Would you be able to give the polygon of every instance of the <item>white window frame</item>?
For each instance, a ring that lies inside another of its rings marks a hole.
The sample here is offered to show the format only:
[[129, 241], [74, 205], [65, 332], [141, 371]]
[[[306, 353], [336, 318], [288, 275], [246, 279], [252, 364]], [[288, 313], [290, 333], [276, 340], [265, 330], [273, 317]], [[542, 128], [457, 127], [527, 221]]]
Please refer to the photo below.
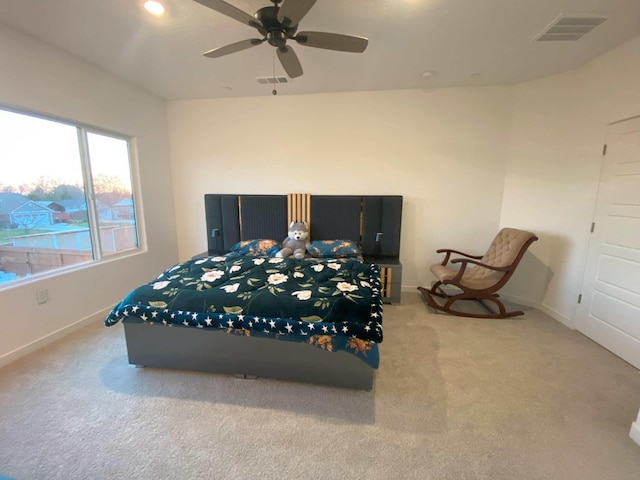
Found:
[[[142, 254], [147, 252], [146, 231], [143, 219], [138, 165], [137, 144], [135, 137], [88, 124], [30, 110], [0, 103], [1, 110], [63, 124], [76, 128], [81, 165], [90, 235], [92, 246], [92, 260], [57, 268], [0, 284], [0, 292], [16, 287], [75, 271], [93, 267], [113, 261]], [[127, 142], [129, 165], [137, 241], [137, 247], [114, 253], [104, 256], [100, 238], [98, 212], [95, 195], [88, 144], [87, 133], [91, 133], [107, 136]]]

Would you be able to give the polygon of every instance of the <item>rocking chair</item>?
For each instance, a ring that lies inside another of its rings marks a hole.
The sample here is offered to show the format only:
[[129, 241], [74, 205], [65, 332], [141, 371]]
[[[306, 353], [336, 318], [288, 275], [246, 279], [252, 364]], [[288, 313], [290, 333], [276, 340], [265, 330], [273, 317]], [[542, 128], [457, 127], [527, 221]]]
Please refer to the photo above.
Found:
[[[496, 236], [484, 256], [476, 256], [450, 249], [440, 249], [436, 252], [445, 254], [443, 261], [430, 267], [430, 271], [436, 276], [437, 280], [429, 289], [418, 287], [429, 307], [458, 316], [481, 318], [504, 318], [524, 315], [523, 311], [514, 311], [508, 312], [503, 304], [498, 298], [497, 292], [507, 283], [528, 248], [538, 237], [532, 233], [512, 228], [503, 228]], [[470, 313], [453, 309], [453, 303], [465, 300], [473, 300], [480, 303], [488, 312], [487, 314], [479, 313]], [[440, 286], [449, 285], [457, 288], [461, 293], [446, 293]], [[460, 270], [449, 268], [446, 264], [460, 264]], [[498, 308], [497, 312], [484, 302], [490, 301]], [[460, 258], [450, 259], [452, 254], [460, 255], [467, 258]], [[435, 300], [434, 296], [446, 300], [439, 303]]]

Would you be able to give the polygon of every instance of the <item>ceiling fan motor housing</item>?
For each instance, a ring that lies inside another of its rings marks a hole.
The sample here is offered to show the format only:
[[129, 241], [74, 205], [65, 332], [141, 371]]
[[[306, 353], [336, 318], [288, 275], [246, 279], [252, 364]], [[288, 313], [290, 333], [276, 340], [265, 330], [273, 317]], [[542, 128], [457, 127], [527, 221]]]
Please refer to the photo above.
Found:
[[287, 38], [293, 37], [299, 25], [287, 26], [277, 18], [279, 7], [275, 6], [260, 8], [254, 16], [261, 24], [266, 33], [266, 37], [269, 44], [275, 47], [281, 47], [285, 46]]

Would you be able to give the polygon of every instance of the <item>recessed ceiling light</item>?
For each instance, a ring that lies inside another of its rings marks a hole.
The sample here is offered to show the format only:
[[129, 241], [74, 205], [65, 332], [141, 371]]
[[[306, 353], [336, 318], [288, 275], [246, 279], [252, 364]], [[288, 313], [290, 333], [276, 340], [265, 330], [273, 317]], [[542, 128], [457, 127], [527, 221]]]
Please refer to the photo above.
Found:
[[436, 72], [431, 70], [427, 71], [424, 71], [421, 75], [422, 78], [428, 78], [434, 76]]
[[165, 11], [165, 9], [163, 5], [157, 1], [151, 0], [149, 0], [144, 3], [144, 8], [149, 12], [154, 15], [158, 16], [162, 15]]

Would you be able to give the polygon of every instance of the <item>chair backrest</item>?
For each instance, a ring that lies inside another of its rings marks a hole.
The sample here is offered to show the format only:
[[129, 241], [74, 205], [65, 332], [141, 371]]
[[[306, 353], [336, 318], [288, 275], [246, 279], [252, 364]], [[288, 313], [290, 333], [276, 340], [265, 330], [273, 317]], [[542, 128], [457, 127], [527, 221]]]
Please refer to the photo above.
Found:
[[537, 236], [530, 232], [512, 228], [503, 228], [498, 233], [494, 239], [480, 262], [491, 266], [500, 267], [508, 266], [514, 264], [524, 245], [532, 238]]
[[497, 234], [480, 262], [495, 267], [511, 267], [507, 272], [498, 272], [478, 266], [468, 269], [464, 276], [466, 281], [472, 279], [476, 281], [481, 281], [487, 288], [491, 286], [497, 289], [501, 288], [511, 276], [530, 244], [539, 239], [536, 235], [530, 232], [512, 228], [503, 228]]

